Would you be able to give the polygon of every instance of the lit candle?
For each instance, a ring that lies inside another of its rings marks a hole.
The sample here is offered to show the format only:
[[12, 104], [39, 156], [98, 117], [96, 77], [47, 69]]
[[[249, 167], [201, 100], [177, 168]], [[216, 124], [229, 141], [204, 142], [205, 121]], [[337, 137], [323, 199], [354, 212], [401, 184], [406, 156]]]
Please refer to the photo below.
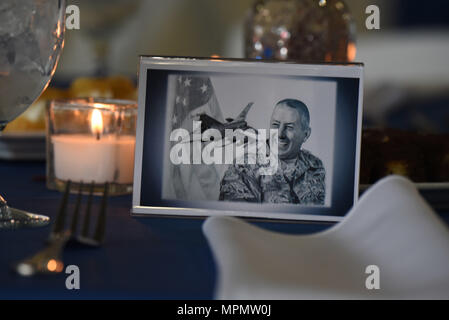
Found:
[[134, 136], [118, 136], [111, 134], [103, 134], [103, 118], [100, 109], [93, 109], [91, 116], [91, 134], [64, 134], [54, 135], [51, 140], [53, 144], [54, 156], [54, 166], [56, 178], [66, 181], [71, 180], [75, 182], [87, 182], [94, 181], [97, 183], [114, 182], [124, 184], [131, 184], [133, 177], [134, 154], [135, 140]]
[[98, 109], [94, 109], [92, 113], [91, 122], [91, 128], [92, 132], [96, 134], [97, 141], [98, 140], [100, 140], [100, 134], [102, 133], [103, 129], [103, 121], [101, 113]]

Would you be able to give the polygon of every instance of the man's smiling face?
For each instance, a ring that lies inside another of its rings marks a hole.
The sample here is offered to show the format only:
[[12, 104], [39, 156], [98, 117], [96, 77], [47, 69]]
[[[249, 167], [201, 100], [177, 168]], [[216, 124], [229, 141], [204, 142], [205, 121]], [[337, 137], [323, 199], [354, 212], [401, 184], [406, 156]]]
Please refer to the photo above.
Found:
[[310, 135], [310, 127], [303, 128], [303, 125], [300, 113], [295, 109], [285, 104], [281, 103], [281, 104], [276, 105], [271, 117], [270, 126], [271, 129], [278, 129], [279, 133], [278, 148], [278, 155], [281, 160], [288, 160], [296, 158], [303, 144]]

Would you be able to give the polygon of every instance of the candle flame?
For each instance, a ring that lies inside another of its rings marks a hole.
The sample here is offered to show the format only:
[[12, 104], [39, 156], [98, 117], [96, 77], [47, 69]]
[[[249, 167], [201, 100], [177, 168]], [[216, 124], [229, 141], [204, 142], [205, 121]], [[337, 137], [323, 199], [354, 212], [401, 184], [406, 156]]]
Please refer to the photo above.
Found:
[[91, 122], [91, 127], [92, 133], [99, 135], [100, 134], [103, 132], [103, 119], [100, 110], [96, 109], [94, 109], [92, 113]]

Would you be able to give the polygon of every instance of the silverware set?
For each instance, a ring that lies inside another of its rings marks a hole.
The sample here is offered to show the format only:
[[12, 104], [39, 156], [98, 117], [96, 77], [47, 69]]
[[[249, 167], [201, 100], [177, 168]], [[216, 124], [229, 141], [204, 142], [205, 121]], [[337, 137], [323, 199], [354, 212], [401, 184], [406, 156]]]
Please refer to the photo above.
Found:
[[[81, 225], [80, 224], [80, 213], [83, 183], [80, 184], [76, 200], [74, 211], [69, 226], [65, 225], [68, 217], [67, 205], [72, 182], [68, 181], [61, 202], [59, 211], [48, 239], [44, 248], [32, 256], [19, 262], [14, 265], [14, 270], [19, 274], [23, 276], [31, 276], [37, 274], [49, 274], [62, 272], [64, 267], [63, 257], [63, 252], [69, 242], [73, 242], [86, 247], [98, 247], [103, 243], [105, 234], [106, 224], [106, 215], [108, 192], [109, 185], [106, 183], [103, 188], [101, 204], [94, 229], [94, 233], [90, 232], [90, 225], [95, 218], [91, 213], [93, 199], [94, 183], [91, 183], [86, 206], [84, 218]], [[78, 233], [79, 224], [81, 229]]]

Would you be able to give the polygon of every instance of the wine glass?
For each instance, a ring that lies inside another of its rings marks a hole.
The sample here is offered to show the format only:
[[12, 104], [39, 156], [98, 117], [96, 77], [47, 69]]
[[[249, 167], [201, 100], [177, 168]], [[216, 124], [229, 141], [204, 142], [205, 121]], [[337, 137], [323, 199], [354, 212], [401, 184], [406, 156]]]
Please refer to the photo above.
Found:
[[[64, 42], [65, 0], [1, 0], [0, 5], [0, 132], [11, 121], [21, 114], [35, 101], [48, 85], [55, 71]], [[33, 214], [9, 207], [0, 195], [0, 229], [30, 226], [41, 226], [49, 223], [49, 217]]]

